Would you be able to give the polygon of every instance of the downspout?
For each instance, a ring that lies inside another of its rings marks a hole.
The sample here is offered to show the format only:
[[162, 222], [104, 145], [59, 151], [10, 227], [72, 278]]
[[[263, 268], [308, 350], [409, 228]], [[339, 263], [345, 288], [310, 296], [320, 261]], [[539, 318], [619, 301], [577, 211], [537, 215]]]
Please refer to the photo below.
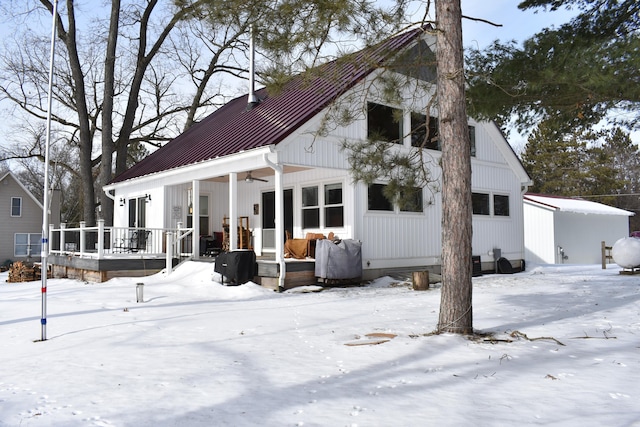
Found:
[[[276, 207], [275, 212], [276, 234], [275, 239], [275, 249], [276, 261], [279, 265], [278, 290], [283, 292], [284, 288], [286, 275], [286, 265], [284, 259], [284, 218], [283, 211], [284, 207], [283, 192], [283, 181], [282, 177], [283, 173], [283, 167], [279, 165], [277, 160], [275, 163], [270, 160], [266, 154], [264, 154], [263, 158], [266, 164], [275, 171], [275, 203]], [[274, 153], [277, 159], [277, 152]]]

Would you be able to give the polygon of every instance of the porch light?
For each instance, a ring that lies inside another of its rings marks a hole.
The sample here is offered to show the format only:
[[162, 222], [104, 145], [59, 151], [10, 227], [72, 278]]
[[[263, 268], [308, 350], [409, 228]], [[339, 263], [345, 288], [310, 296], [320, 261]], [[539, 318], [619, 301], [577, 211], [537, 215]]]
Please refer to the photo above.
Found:
[[145, 202], [148, 203], [151, 201], [151, 196], [150, 194], [146, 194], [145, 197]]
[[124, 198], [120, 198], [119, 201], [119, 206], [121, 206], [121, 207], [125, 205], [125, 200]]

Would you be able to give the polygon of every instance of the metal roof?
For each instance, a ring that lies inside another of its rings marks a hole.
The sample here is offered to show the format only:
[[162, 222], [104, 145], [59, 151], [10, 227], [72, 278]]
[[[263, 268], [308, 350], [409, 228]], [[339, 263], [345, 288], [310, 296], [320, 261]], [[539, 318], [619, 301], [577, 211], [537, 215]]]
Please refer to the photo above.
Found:
[[278, 93], [270, 95], [265, 87], [255, 92], [261, 102], [248, 110], [247, 95], [232, 100], [138, 163], [112, 180], [111, 184], [185, 166], [260, 147], [277, 144], [377, 68], [393, 55], [406, 47], [423, 33], [423, 29], [414, 29], [357, 52], [320, 66], [308, 75], [297, 75]]

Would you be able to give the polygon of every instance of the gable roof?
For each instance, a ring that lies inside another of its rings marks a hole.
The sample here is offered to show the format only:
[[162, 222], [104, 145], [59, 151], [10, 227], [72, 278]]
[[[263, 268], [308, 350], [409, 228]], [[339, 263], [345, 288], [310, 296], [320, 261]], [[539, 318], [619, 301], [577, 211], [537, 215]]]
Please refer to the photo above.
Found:
[[575, 213], [588, 214], [612, 215], [629, 216], [636, 215], [632, 212], [595, 202], [577, 198], [571, 198], [559, 196], [553, 196], [528, 193], [523, 196], [525, 202], [537, 205], [558, 211]]
[[318, 67], [311, 78], [301, 75], [295, 76], [278, 94], [270, 95], [265, 87], [255, 92], [261, 102], [251, 109], [247, 108], [248, 95], [244, 95], [229, 102], [129, 169], [113, 179], [110, 183], [116, 183], [147, 175], [202, 162], [231, 154], [279, 143], [297, 129], [380, 66], [395, 53], [409, 45], [424, 33], [422, 27], [401, 34], [373, 46]]
[[18, 185], [36, 204], [41, 210], [43, 208], [42, 204], [24, 185], [17, 177], [17, 176], [10, 171], [9, 171], [0, 177], [0, 183], [6, 179], [7, 177], [11, 177]]

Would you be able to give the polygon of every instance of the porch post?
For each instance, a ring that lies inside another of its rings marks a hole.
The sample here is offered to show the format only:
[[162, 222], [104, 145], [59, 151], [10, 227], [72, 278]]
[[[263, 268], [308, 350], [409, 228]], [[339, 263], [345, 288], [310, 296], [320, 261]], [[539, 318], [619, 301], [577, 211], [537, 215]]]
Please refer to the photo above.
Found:
[[282, 167], [274, 168], [275, 172], [275, 220], [276, 234], [275, 239], [276, 261], [280, 267], [280, 273], [278, 279], [278, 290], [284, 290], [286, 271], [286, 266], [284, 260], [284, 236], [285, 232], [284, 227], [284, 206], [283, 183], [283, 178]]
[[85, 251], [85, 244], [86, 246], [85, 239], [85, 228], [86, 222], [81, 220], [79, 224], [80, 228], [79, 239], [79, 244], [80, 246], [79, 251], [81, 255], [82, 256]]
[[193, 252], [192, 257], [198, 260], [200, 252], [199, 248], [200, 236], [200, 213], [199, 180], [193, 180], [192, 183], [193, 206], [192, 221], [192, 226], [193, 230], [192, 237], [192, 244]]
[[65, 241], [65, 235], [66, 235], [65, 231], [67, 223], [61, 223], [60, 226], [60, 249], [61, 253], [62, 253], [66, 252]]
[[97, 245], [98, 243], [97, 251], [98, 259], [102, 259], [104, 254], [104, 234], [105, 220], [101, 218], [97, 222], [98, 228]]
[[237, 173], [232, 171], [229, 175], [229, 251], [233, 251], [238, 249], [237, 246], [238, 235], [237, 232], [238, 223], [237, 206]]

